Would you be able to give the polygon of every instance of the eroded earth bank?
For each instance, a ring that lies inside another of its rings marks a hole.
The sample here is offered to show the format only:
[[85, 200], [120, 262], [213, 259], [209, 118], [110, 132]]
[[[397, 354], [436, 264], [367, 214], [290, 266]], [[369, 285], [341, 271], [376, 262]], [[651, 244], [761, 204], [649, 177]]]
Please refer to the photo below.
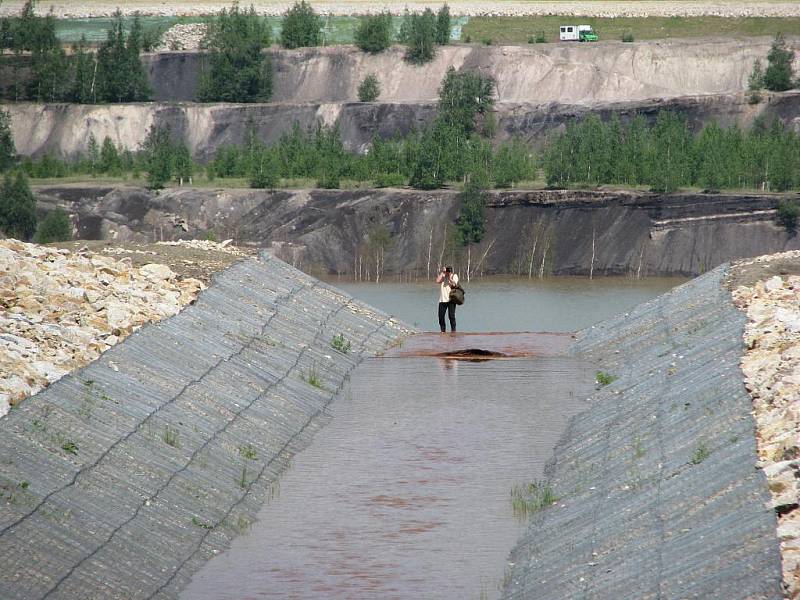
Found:
[[[375, 280], [377, 263], [381, 276], [427, 277], [445, 257], [454, 258], [450, 238], [459, 207], [457, 190], [422, 191], [403, 189], [355, 190], [322, 190], [168, 189], [157, 194], [141, 188], [104, 186], [41, 186], [35, 190], [43, 213], [60, 206], [72, 215], [79, 238], [143, 242], [203, 237], [212, 234], [218, 239], [232, 239], [238, 244], [269, 248], [275, 255], [308, 272], [319, 275], [340, 274]], [[699, 275], [730, 259], [799, 248], [800, 239], [777, 222], [776, 209], [784, 194], [660, 194], [618, 191], [543, 190], [490, 192], [486, 211], [488, 232], [468, 257], [463, 251], [455, 255], [461, 271], [475, 274], [510, 274], [533, 278], [550, 275]]]

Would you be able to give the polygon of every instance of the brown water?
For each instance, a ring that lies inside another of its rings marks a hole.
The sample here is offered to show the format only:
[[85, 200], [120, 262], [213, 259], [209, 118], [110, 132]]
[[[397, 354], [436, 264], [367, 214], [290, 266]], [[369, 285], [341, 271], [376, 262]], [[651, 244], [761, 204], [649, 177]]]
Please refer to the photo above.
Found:
[[[315, 436], [310, 447], [297, 455], [291, 469], [281, 478], [279, 495], [260, 510], [259, 521], [226, 552], [207, 563], [180, 597], [185, 600], [306, 599], [475, 599], [496, 598], [507, 566], [507, 555], [525, 526], [513, 515], [509, 496], [512, 485], [538, 479], [570, 416], [587, 406], [585, 399], [593, 390], [594, 368], [574, 358], [540, 355], [565, 344], [563, 339], [529, 343], [537, 356], [476, 362], [413, 355], [369, 359], [355, 370], [349, 390], [332, 404], [333, 420]], [[434, 347], [470, 347], [481, 340], [461, 335], [450, 343], [447, 335], [435, 340]], [[416, 348], [424, 350], [424, 339]]]
[[[585, 277], [564, 277], [532, 280], [506, 277], [485, 277], [468, 282], [461, 280], [466, 292], [466, 303], [457, 309], [458, 328], [462, 331], [480, 332], [499, 331], [545, 331], [572, 332], [589, 326], [659, 295], [675, 286], [685, 282], [685, 278], [654, 278], [636, 279], [620, 277], [606, 277], [590, 280]], [[362, 300], [423, 330], [432, 331], [438, 330], [437, 311], [439, 289], [436, 283], [355, 283], [343, 280], [332, 280], [333, 284]]]

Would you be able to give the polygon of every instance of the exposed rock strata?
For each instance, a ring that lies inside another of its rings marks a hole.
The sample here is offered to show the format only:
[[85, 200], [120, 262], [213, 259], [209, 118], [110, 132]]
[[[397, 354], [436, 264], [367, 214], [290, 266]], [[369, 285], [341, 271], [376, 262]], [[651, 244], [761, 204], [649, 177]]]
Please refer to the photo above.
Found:
[[[81, 238], [139, 242], [204, 237], [210, 230], [220, 239], [232, 238], [239, 244], [270, 248], [279, 257], [310, 273], [351, 275], [359, 258], [371, 270], [370, 235], [376, 226], [386, 227], [393, 243], [383, 262], [384, 275], [427, 276], [445, 246], [458, 212], [457, 190], [424, 191], [404, 189], [356, 190], [279, 190], [274, 192], [245, 189], [173, 188], [156, 194], [140, 188], [124, 187], [61, 185], [36, 188], [42, 212], [59, 205], [71, 214]], [[776, 221], [776, 208], [780, 196], [767, 194], [683, 194], [665, 195], [615, 190], [513, 190], [491, 192], [487, 212], [487, 232], [483, 242], [472, 250], [472, 258], [487, 255], [480, 265], [472, 264], [473, 274], [552, 275], [627, 275], [632, 277], [658, 275], [697, 275], [729, 260], [800, 248], [800, 236], [791, 237]]]
[[[129, 104], [109, 106], [23, 103], [0, 105], [2, 109], [10, 113], [17, 150], [22, 155], [40, 156], [47, 153], [73, 158], [88, 151], [88, 140], [91, 134], [100, 142], [107, 136], [117, 145], [133, 150], [140, 149], [152, 124], [170, 128], [175, 139], [182, 139], [198, 161], [205, 162], [211, 159], [221, 146], [245, 143], [248, 124], [252, 122], [260, 139], [269, 144], [276, 143], [282, 134], [290, 131], [295, 121], [304, 129], [312, 129], [319, 122], [329, 125], [338, 124], [343, 143], [350, 151], [365, 152], [375, 135], [387, 138], [423, 128], [435, 118], [436, 102], [362, 103], [349, 101], [333, 103], [216, 104], [172, 103]], [[614, 112], [625, 122], [637, 114], [652, 122], [661, 110], [673, 110], [685, 116], [693, 130], [699, 131], [712, 119], [725, 128], [734, 125], [748, 129], [757, 116], [770, 121], [777, 118], [794, 131], [800, 131], [800, 91], [765, 94], [762, 104], [749, 105], [746, 93], [606, 103], [594, 105], [558, 103], [502, 102], [497, 103], [497, 141], [520, 138], [539, 149], [552, 134], [562, 130], [569, 121], [594, 113], [606, 119]]]
[[[89, 252], [77, 252], [25, 243], [11, 239], [0, 241], [0, 415], [4, 415], [10, 406], [39, 391], [68, 373], [90, 362], [144, 324], [174, 315], [196, 298], [205, 283], [193, 278], [180, 278], [168, 265], [152, 263], [133, 268], [131, 261]], [[194, 242], [207, 248], [212, 242]], [[225, 248], [217, 243], [214, 249]]]
[[[758, 428], [758, 453], [772, 492], [772, 503], [779, 515], [778, 535], [781, 541], [784, 581], [791, 598], [800, 598], [800, 484], [800, 275], [774, 275], [749, 286], [739, 286], [733, 293], [736, 304], [747, 311], [748, 319], [744, 337], [747, 350], [741, 361], [741, 366], [746, 378], [746, 386], [752, 396], [754, 412]], [[773, 260], [790, 258], [800, 266], [800, 251], [777, 255], [761, 257], [749, 263], [768, 265]]]

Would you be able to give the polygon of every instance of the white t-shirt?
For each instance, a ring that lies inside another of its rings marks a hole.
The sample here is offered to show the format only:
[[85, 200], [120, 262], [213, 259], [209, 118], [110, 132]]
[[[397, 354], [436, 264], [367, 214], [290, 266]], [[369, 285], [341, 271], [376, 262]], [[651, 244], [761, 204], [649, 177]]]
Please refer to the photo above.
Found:
[[[450, 301], [450, 294], [451, 288], [448, 284], [448, 279], [446, 278], [440, 283], [440, 302], [445, 302], [445, 303]], [[451, 273], [450, 279], [454, 284], [458, 284], [458, 277], [456, 273]]]

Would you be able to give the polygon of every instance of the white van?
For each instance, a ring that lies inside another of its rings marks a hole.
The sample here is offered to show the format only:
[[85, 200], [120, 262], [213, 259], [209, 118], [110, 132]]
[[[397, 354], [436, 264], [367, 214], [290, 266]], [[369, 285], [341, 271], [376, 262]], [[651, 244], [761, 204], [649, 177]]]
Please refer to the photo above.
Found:
[[560, 27], [560, 35], [559, 39], [562, 41], [597, 41], [597, 37], [590, 25], [564, 25]]

